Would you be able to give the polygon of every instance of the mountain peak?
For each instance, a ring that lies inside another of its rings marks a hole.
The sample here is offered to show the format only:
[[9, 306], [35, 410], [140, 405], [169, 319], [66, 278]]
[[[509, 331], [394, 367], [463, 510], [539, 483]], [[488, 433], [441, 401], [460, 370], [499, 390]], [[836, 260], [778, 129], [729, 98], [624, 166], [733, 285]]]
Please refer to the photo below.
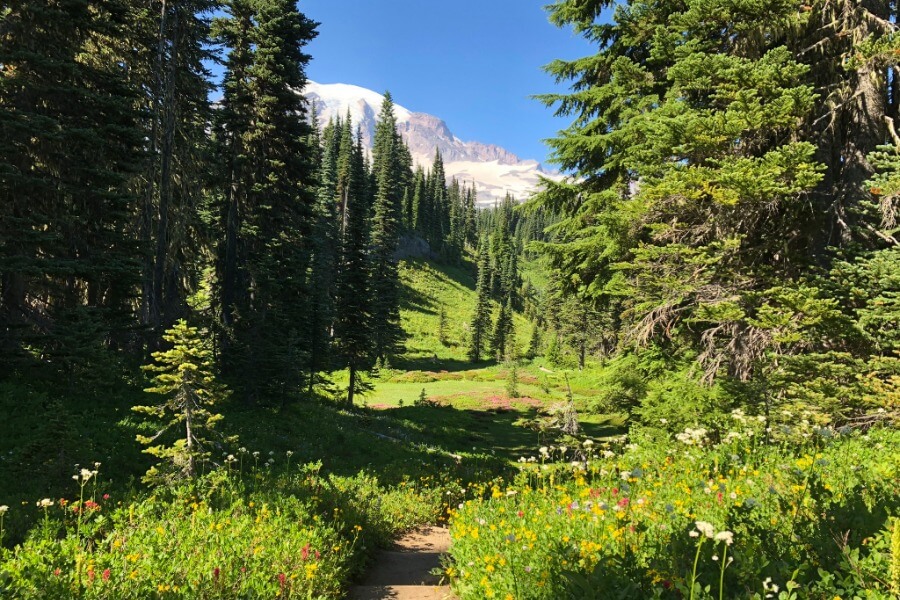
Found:
[[[395, 102], [394, 111], [400, 132], [409, 146], [415, 162], [426, 167], [431, 166], [436, 148], [441, 152], [448, 177], [455, 177], [461, 181], [474, 182], [478, 191], [480, 205], [490, 205], [504, 198], [507, 191], [521, 200], [527, 199], [538, 185], [541, 176], [547, 176], [537, 161], [524, 160], [500, 146], [478, 142], [465, 142], [456, 137], [445, 122], [437, 116], [411, 111]], [[323, 84], [309, 81], [303, 93], [315, 108], [322, 127], [332, 119], [345, 117], [349, 111], [354, 125], [360, 127], [364, 143], [371, 149], [377, 119], [383, 102], [383, 95], [363, 87], [343, 83]]]

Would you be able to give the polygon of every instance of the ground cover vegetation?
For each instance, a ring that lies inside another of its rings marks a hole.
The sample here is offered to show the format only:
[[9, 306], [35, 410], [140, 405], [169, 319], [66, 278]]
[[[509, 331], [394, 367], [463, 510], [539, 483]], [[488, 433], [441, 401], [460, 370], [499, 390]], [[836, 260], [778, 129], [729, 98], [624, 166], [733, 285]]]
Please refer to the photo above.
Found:
[[[695, 0], [682, 2], [559, 0], [548, 8], [552, 23], [573, 28], [597, 46], [596, 54], [547, 67], [573, 91], [542, 98], [574, 121], [551, 145], [568, 179], [552, 182], [521, 208], [513, 198], [478, 211], [474, 187], [446, 178], [439, 152], [430, 165], [413, 165], [386, 94], [370, 153], [349, 116], [322, 124], [300, 95], [316, 26], [288, 0], [6, 2], [0, 9], [0, 440], [0, 596], [14, 598], [339, 598], [376, 548], [415, 524], [449, 520], [453, 543], [444, 571], [460, 598], [892, 598], [900, 594], [899, 502], [900, 271], [896, 4], [888, 2]], [[218, 91], [206, 66], [213, 59], [225, 67]]]

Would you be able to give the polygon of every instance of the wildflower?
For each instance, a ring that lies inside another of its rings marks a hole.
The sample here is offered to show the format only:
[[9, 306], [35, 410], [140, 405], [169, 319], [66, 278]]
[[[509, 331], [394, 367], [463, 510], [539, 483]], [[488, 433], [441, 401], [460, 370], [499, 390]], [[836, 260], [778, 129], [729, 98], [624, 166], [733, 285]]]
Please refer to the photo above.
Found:
[[286, 455], [289, 459], [294, 454], [293, 451], [289, 450], [287, 452], [286, 450]]
[[39, 508], [48, 508], [54, 505], [54, 502], [48, 498], [45, 498], [36, 503]]
[[588, 439], [583, 442], [583, 446], [586, 448], [589, 448], [593, 446], [594, 444], [594, 442], [592, 440]]
[[695, 525], [698, 531], [703, 534], [708, 538], [712, 539], [714, 537], [715, 533], [714, 527], [711, 523], [702, 521], [696, 521]]
[[108, 581], [110, 577], [111, 573], [109, 567], [102, 572], [102, 577], [103, 581]]
[[0, 506], [0, 515], [5, 514], [9, 509], [8, 505], [4, 505]]

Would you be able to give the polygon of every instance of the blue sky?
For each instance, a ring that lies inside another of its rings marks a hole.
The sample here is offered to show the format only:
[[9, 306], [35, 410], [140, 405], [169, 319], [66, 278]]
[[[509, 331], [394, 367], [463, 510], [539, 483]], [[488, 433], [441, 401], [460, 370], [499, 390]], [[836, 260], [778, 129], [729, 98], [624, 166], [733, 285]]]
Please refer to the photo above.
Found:
[[565, 90], [540, 68], [556, 58], [574, 58], [591, 53], [591, 46], [568, 30], [559, 29], [550, 24], [543, 7], [550, 0], [299, 0], [299, 10], [320, 23], [318, 37], [306, 48], [313, 57], [307, 75], [318, 83], [348, 83], [380, 91], [390, 90], [396, 102], [411, 110], [433, 114], [445, 120], [452, 131], [463, 140], [497, 144], [523, 157], [545, 161], [549, 153], [541, 139], [552, 137], [569, 123], [529, 97], [534, 94]]

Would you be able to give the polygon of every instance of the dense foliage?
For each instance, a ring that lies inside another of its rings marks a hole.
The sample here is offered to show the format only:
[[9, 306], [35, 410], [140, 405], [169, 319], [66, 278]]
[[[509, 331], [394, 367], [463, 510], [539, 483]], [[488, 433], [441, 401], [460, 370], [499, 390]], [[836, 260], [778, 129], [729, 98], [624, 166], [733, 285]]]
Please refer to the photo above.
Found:
[[[692, 412], [684, 404], [696, 402], [695, 418], [711, 425], [735, 405], [758, 407], [767, 417], [783, 405], [805, 405], [823, 422], [849, 423], [872, 419], [876, 405], [893, 410], [900, 357], [887, 332], [897, 324], [896, 158], [895, 7], [892, 3], [810, 2], [626, 2], [560, 0], [549, 9], [554, 23], [571, 26], [599, 48], [593, 56], [550, 64], [549, 73], [573, 83], [573, 93], [543, 97], [575, 120], [552, 144], [557, 162], [574, 175], [561, 183], [548, 182], [536, 203], [562, 217], [550, 241], [536, 244], [554, 264], [554, 286], [589, 308], [570, 307], [562, 312], [591, 325], [595, 348], [621, 364], [638, 365], [642, 391], [625, 378], [607, 400], [614, 403], [624, 396], [649, 427], [663, 414]], [[623, 378], [634, 373], [632, 367], [622, 367]]]

